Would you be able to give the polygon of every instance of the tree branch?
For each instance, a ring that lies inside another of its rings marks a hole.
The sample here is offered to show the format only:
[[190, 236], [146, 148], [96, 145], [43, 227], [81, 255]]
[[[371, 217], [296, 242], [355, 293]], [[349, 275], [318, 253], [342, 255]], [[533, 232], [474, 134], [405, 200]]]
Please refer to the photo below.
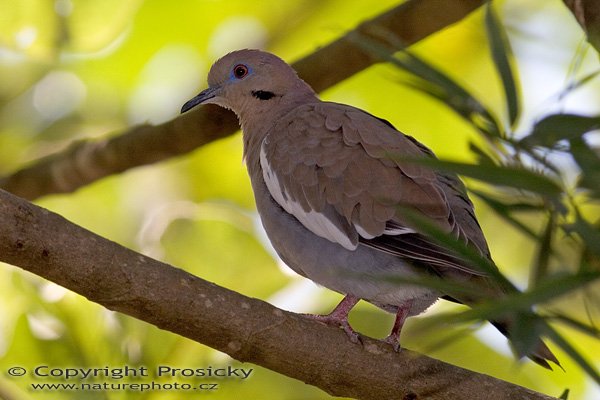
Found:
[[406, 350], [396, 353], [389, 346], [365, 337], [362, 346], [350, 342], [341, 330], [274, 307], [260, 300], [249, 298], [201, 279], [184, 271], [142, 255], [92, 233], [55, 214], [8, 193], [0, 191], [0, 260], [20, 267], [76, 292], [112, 310], [119, 311], [224, 352], [238, 360], [254, 363], [318, 387], [333, 395], [365, 399], [438, 399], [463, 398], [492, 400], [509, 398], [546, 399], [551, 397], [484, 375], [472, 372]]
[[[235, 116], [230, 112], [217, 107], [205, 106], [166, 123], [156, 126], [144, 125], [135, 127], [117, 136], [97, 141], [76, 141], [66, 150], [42, 159], [0, 180], [0, 187], [24, 198], [33, 199], [52, 193], [68, 193], [106, 176], [187, 153], [214, 140], [230, 135], [239, 129]], [[353, 31], [292, 65], [306, 81], [318, 92], [330, 87], [378, 61], [350, 39], [351, 35], [359, 33], [377, 42], [383, 40], [372, 33], [377, 31], [386, 30], [394, 34], [408, 46], [458, 21], [483, 4], [485, 0], [409, 0], [385, 13], [360, 25]]]
[[595, 48], [598, 53], [600, 53], [600, 2], [597, 0], [563, 0], [566, 6], [571, 10], [577, 21], [579, 23], [586, 33], [588, 42]]
[[[236, 359], [257, 364], [316, 386], [334, 395], [368, 399], [394, 398], [413, 399], [481, 398], [493, 400], [511, 398], [546, 399], [550, 397], [488, 376], [472, 372], [405, 350], [398, 354], [379, 342], [365, 337], [362, 346], [351, 343], [340, 330], [274, 307], [260, 300], [249, 298], [196, 277], [186, 272], [132, 251], [69, 222], [62, 217], [0, 190], [0, 260], [20, 267], [74, 291], [110, 309], [124, 313], [224, 352]], [[29, 199], [52, 193], [69, 192], [108, 175], [182, 154], [237, 131], [235, 116], [218, 108], [206, 106], [162, 125], [135, 127], [119, 136], [99, 141], [84, 141], [75, 143], [65, 151], [41, 160], [29, 167], [0, 180], [0, 186]], [[368, 36], [374, 26], [392, 31], [409, 45], [457, 21], [482, 4], [484, 0], [411, 0], [355, 29]], [[318, 92], [377, 62], [345, 36], [295, 64], [295, 68]]]

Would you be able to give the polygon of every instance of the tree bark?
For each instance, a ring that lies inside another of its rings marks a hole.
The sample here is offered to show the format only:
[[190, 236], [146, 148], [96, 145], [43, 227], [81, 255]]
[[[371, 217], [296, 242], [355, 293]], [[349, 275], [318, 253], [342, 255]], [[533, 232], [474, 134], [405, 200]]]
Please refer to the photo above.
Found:
[[[104, 177], [124, 171], [131, 168], [156, 162], [187, 153], [214, 140], [230, 135], [240, 129], [235, 116], [230, 112], [215, 106], [203, 106], [192, 112], [184, 114], [173, 120], [157, 126], [143, 125], [134, 127], [119, 135], [100, 140], [85, 140], [74, 143], [66, 150], [39, 160], [13, 174], [0, 179], [0, 187], [29, 200], [53, 193], [68, 193]], [[377, 42], [383, 40], [375, 32], [385, 30], [408, 46], [460, 20], [483, 4], [485, 0], [410, 0], [371, 20], [363, 23], [346, 35], [293, 64], [299, 75], [318, 92], [330, 87], [377, 62], [375, 58], [352, 40], [352, 35], [359, 33]]]
[[320, 388], [333, 395], [364, 399], [483, 399], [487, 400], [522, 399], [551, 399], [547, 396], [492, 377], [470, 371], [406, 350], [396, 353], [387, 345], [369, 338], [363, 338], [363, 345], [351, 343], [341, 330], [274, 307], [263, 301], [247, 297], [199, 278], [182, 270], [142, 255], [92, 233], [47, 210], [43, 209], [0, 189], [0, 261], [12, 264], [52, 281], [110, 309], [124, 313], [221, 351], [238, 360], [257, 364]]

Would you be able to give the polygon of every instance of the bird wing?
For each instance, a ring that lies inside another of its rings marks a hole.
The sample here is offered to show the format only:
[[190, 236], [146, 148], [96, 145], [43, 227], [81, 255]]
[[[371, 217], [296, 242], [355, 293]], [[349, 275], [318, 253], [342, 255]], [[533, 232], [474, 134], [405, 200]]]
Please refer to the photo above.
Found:
[[350, 250], [355, 250], [359, 243], [433, 267], [439, 273], [443, 273], [444, 268], [457, 269], [473, 274], [482, 274], [450, 250], [439, 245], [418, 231], [402, 214], [402, 208], [407, 207], [420, 213], [436, 223], [438, 227], [475, 246], [483, 254], [490, 256], [485, 240], [473, 213], [473, 207], [460, 180], [455, 175], [441, 174], [414, 163], [403, 161], [405, 157], [433, 156], [432, 152], [414, 139], [399, 132], [392, 125], [361, 110], [345, 105], [327, 102], [305, 104], [293, 110], [275, 124], [262, 143], [260, 157], [264, 180], [274, 200], [316, 235], [337, 243]]

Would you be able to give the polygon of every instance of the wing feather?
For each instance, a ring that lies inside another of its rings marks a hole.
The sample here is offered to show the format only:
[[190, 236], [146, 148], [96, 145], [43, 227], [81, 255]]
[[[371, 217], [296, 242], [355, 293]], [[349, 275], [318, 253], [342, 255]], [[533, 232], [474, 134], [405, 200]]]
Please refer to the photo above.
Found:
[[400, 206], [414, 209], [432, 220], [441, 228], [472, 244], [488, 257], [489, 252], [480, 228], [474, 216], [472, 206], [461, 181], [454, 175], [436, 173], [432, 170], [403, 160], [406, 157], [430, 157], [434, 154], [420, 143], [396, 130], [388, 123], [358, 109], [337, 103], [322, 102], [300, 106], [276, 123], [262, 143], [260, 158], [264, 178], [270, 193], [277, 203], [315, 234], [354, 251], [359, 243], [433, 267], [444, 267], [479, 274], [463, 260], [418, 232], [418, 227], [411, 226], [402, 215]]

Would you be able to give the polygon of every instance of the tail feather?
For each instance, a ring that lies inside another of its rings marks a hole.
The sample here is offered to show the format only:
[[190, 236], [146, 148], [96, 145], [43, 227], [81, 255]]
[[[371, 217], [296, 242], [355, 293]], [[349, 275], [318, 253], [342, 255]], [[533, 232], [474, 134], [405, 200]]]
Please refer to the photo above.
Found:
[[[518, 357], [527, 357], [539, 365], [547, 369], [552, 370], [551, 362], [552, 363], [564, 370], [557, 358], [540, 338], [533, 338], [525, 344], [515, 342], [516, 335], [511, 334], [517, 326], [519, 319], [527, 320], [530, 316], [516, 312], [516, 314], [499, 319], [490, 321], [509, 341], [513, 350]], [[494, 296], [501, 298], [514, 289], [500, 287], [493, 281], [487, 277], [473, 276], [471, 280], [477, 280], [477, 285], [482, 288], [486, 289], [488, 299]], [[468, 298], [464, 296], [454, 296], [446, 295], [442, 297], [446, 300], [462, 304], [475, 305], [482, 299]], [[531, 332], [532, 335], [536, 335], [536, 332]], [[518, 351], [524, 348], [528, 350]]]
[[562, 369], [562, 367], [560, 363], [553, 353], [549, 350], [547, 346], [540, 340], [538, 347], [535, 352], [526, 356], [539, 365], [547, 369], [552, 370], [552, 366], [550, 365], [548, 361], [553, 363]]
[[[534, 350], [526, 354], [518, 354], [521, 356], [525, 356], [527, 357], [537, 364], [547, 369], [552, 370], [552, 367], [549, 362], [551, 362], [563, 369], [559, 361], [556, 357], [541, 339], [537, 339], [537, 343], [535, 345]], [[505, 321], [490, 321], [502, 334], [508, 338], [510, 343], [513, 343], [511, 339], [510, 330], [511, 322]]]

